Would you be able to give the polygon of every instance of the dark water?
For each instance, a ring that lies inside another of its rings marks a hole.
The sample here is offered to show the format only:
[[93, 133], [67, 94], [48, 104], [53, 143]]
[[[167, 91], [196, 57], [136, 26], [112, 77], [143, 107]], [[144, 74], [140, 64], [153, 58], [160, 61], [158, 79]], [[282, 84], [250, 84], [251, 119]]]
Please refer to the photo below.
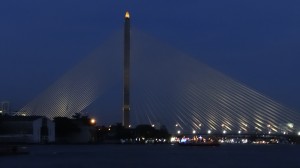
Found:
[[186, 147], [170, 145], [49, 145], [45, 146], [30, 146], [30, 155], [8, 156], [0, 156], [0, 168], [34, 168], [52, 168], [65, 167], [80, 168], [84, 167], [93, 168], [114, 167], [112, 168], [127, 167], [154, 168], [166, 167], [179, 168], [199, 168], [197, 167], [214, 168], [222, 167], [249, 168], [265, 167], [272, 168], [300, 168], [300, 145], [223, 145], [219, 147]]

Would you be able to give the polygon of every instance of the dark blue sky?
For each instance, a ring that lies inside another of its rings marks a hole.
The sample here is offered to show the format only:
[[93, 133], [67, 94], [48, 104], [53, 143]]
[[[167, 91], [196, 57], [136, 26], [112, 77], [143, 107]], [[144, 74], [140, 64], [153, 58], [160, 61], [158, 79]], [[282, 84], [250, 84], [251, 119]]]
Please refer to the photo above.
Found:
[[10, 0], [0, 2], [0, 70], [1, 74], [0, 89], [0, 100], [9, 100], [15, 110], [26, 104], [39, 93], [49, 86], [67, 70], [74, 65], [100, 45], [114, 32], [123, 28], [123, 17], [126, 10], [130, 10], [132, 21], [132, 26], [141, 30], [189, 54], [216, 69], [260, 92], [300, 112], [300, 80], [299, 76], [300, 68], [300, 1], [296, 0], [283, 1], [279, 0], [220, 0], [202, 1], [198, 0], [182, 1], [152, 1], [130, 0], [119, 1], [109, 0], [91, 0], [87, 1], [79, 0]]

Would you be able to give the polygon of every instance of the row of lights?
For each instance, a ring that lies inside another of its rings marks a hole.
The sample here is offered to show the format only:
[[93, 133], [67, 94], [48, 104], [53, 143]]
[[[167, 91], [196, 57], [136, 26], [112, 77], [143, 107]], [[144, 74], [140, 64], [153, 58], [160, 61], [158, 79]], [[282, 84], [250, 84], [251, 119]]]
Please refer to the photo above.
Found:
[[[294, 124], [292, 123], [288, 123], [286, 124], [289, 128], [293, 128], [294, 126]], [[177, 123], [176, 125], [175, 123], [175, 127], [177, 127], [181, 125]], [[248, 125], [244, 123], [241, 123], [246, 127], [248, 127]], [[226, 125], [225, 124], [221, 124], [221, 127], [225, 127]], [[269, 128], [271, 128], [271, 125], [269, 124], [266, 126]], [[198, 124], [199, 127], [203, 126], [201, 125], [203, 124]]]
[[[291, 129], [295, 128], [294, 127], [294, 124], [292, 123], [287, 123], [287, 126]], [[271, 129], [272, 128], [270, 124], [269, 125], [268, 123], [267, 128]], [[257, 130], [261, 131], [262, 130], [257, 127], [255, 127], [255, 130]], [[178, 123], [174, 125], [176, 126], [174, 127], [179, 127], [179, 126], [181, 127]], [[225, 134], [228, 132], [225, 130], [223, 130], [223, 134]], [[211, 134], [211, 130], [208, 130], [207, 133], [210, 134]], [[223, 129], [225, 126], [225, 124], [220, 125], [222, 126]], [[246, 124], [242, 124], [246, 127], [249, 125]], [[241, 134], [242, 131], [241, 132], [239, 129], [238, 134]], [[197, 131], [193, 130], [193, 134], [197, 133], [195, 132]], [[271, 130], [267, 133], [271, 134], [272, 133]], [[300, 130], [297, 134], [300, 136]], [[200, 124], [197, 126], [201, 127], [202, 125]], [[285, 130], [283, 133], [284, 134], [286, 134]], [[177, 133], [180, 133], [180, 131], [177, 131]]]
[[[291, 123], [286, 124], [289, 126], [287, 127], [293, 128], [293, 124]], [[211, 134], [212, 132], [213, 131], [209, 130], [208, 129], [207, 134]], [[179, 130], [178, 129], [177, 134], [181, 134], [181, 130]], [[228, 132], [225, 130], [223, 130], [222, 133], [225, 134]], [[196, 130], [193, 130], [192, 133], [195, 134], [197, 133]], [[175, 124], [175, 127], [180, 127], [180, 126], [179, 124]], [[243, 132], [240, 130], [239, 129], [238, 134], [240, 134]], [[272, 126], [270, 124], [266, 126], [269, 128]], [[153, 124], [150, 125], [153, 127], [155, 127], [155, 125]], [[201, 124], [197, 125], [200, 127], [203, 125]], [[300, 130], [297, 134], [300, 136]], [[225, 127], [225, 125], [223, 124], [220, 126]], [[272, 132], [270, 131], [267, 133], [271, 134]], [[286, 132], [283, 132], [283, 134], [286, 134]], [[129, 125], [129, 129], [131, 126], [132, 125]], [[244, 125], [247, 127], [247, 124]]]
[[[213, 131], [209, 130], [208, 129], [207, 134], [211, 134], [212, 132]], [[181, 130], [177, 130], [177, 134], [181, 134]], [[223, 130], [222, 133], [225, 134], [228, 132], [225, 130]], [[192, 133], [195, 134], [197, 133], [196, 130], [193, 130]], [[238, 134], [241, 134], [243, 132], [240, 130], [239, 129]], [[300, 136], [300, 131], [296, 134], [299, 136]], [[288, 133], [287, 132], [283, 132], [284, 135]], [[269, 131], [268, 133], [270, 134], [273, 132]]]

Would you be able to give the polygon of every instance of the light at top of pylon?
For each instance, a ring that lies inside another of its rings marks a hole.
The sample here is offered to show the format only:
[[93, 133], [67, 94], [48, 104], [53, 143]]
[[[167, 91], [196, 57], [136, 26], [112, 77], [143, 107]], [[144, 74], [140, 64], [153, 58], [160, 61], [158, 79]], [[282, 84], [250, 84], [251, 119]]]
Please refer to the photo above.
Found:
[[130, 15], [128, 11], [126, 11], [125, 18], [130, 18]]

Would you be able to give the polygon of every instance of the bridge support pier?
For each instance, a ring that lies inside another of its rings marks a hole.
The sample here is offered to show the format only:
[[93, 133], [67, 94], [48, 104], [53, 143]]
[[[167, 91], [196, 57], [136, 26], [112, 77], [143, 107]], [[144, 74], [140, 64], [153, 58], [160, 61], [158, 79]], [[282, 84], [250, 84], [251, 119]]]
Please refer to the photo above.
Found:
[[124, 32], [124, 74], [123, 89], [124, 87], [123, 96], [123, 126], [127, 128], [130, 126], [130, 114], [129, 116], [130, 110], [130, 16], [128, 10], [125, 15]]

